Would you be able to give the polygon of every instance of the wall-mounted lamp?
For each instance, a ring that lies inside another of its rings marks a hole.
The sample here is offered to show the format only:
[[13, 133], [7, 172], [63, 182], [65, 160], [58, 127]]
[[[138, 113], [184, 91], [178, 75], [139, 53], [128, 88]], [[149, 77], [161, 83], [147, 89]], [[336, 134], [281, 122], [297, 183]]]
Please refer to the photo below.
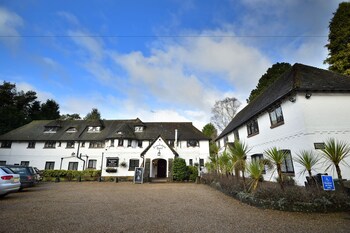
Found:
[[75, 153], [73, 151], [71, 155], [73, 158], [75, 155]]
[[309, 99], [312, 95], [312, 93], [308, 92], [306, 92], [305, 97], [307, 99]]
[[159, 150], [157, 154], [159, 156], [161, 156], [161, 152]]

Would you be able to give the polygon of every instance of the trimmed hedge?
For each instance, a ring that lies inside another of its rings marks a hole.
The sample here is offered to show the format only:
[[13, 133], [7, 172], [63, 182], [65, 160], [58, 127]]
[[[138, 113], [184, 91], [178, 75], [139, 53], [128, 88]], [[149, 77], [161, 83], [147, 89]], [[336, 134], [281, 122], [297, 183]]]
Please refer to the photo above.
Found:
[[69, 181], [76, 180], [80, 177], [82, 180], [89, 181], [93, 181], [99, 179], [97, 178], [101, 176], [101, 171], [99, 170], [86, 170], [82, 171], [70, 170], [44, 170], [42, 175], [44, 181], [52, 181], [57, 177], [62, 178]]

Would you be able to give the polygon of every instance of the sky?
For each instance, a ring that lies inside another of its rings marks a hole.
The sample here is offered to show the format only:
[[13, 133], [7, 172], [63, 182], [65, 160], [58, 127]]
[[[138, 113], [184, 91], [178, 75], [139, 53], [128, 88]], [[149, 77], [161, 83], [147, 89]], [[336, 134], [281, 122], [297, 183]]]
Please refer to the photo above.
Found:
[[0, 0], [0, 81], [15, 83], [18, 90], [37, 92], [38, 100], [44, 102], [48, 99], [54, 99], [59, 105], [61, 114], [79, 113], [82, 118], [93, 108], [98, 108], [103, 119], [134, 119], [138, 117], [143, 121], [192, 122], [199, 130], [210, 121], [211, 109], [216, 101], [229, 97], [236, 97], [244, 106], [251, 90], [256, 87], [260, 77], [276, 62], [300, 63], [326, 69], [328, 66], [322, 63], [329, 53], [325, 47], [328, 42], [329, 23], [340, 2], [335, 0], [103, 0], [62, 0], [58, 1], [36, 0]]

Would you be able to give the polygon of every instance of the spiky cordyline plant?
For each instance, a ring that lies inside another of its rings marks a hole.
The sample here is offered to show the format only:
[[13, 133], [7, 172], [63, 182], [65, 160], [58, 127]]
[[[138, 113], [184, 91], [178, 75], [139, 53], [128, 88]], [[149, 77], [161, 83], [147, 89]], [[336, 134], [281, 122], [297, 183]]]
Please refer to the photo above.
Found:
[[342, 141], [337, 141], [333, 138], [329, 138], [325, 143], [325, 148], [321, 150], [322, 152], [322, 156], [325, 160], [325, 162], [329, 164], [326, 168], [326, 172], [330, 167], [334, 166], [336, 170], [338, 177], [339, 183], [342, 189], [344, 190], [344, 184], [342, 180], [342, 176], [340, 166], [339, 166], [341, 163], [345, 165], [349, 166], [344, 159], [350, 156], [350, 146], [346, 143]]
[[251, 179], [249, 189], [250, 192], [255, 192], [258, 186], [260, 180], [264, 171], [264, 165], [263, 161], [259, 160], [253, 160], [247, 165], [246, 169], [249, 174]]
[[269, 161], [276, 167], [279, 179], [279, 183], [282, 190], [284, 191], [283, 181], [282, 170], [282, 164], [286, 158], [287, 155], [285, 151], [280, 150], [275, 147], [274, 147], [265, 151], [266, 156]]
[[312, 170], [314, 170], [314, 168], [319, 162], [319, 157], [312, 151], [302, 150], [297, 156], [295, 159], [295, 162], [299, 163], [304, 169], [299, 173], [301, 174], [305, 174], [307, 171], [310, 178], [312, 177]]

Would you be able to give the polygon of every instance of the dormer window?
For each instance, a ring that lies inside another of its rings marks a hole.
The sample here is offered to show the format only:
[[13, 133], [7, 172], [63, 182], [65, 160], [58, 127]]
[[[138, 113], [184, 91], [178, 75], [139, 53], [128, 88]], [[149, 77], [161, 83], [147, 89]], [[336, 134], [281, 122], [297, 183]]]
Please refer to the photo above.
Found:
[[97, 133], [101, 131], [101, 127], [99, 126], [89, 126], [88, 128], [88, 132], [93, 133]]
[[143, 126], [135, 126], [135, 132], [143, 132]]
[[77, 131], [78, 130], [74, 127], [71, 127], [67, 129], [66, 132], [69, 133], [76, 133]]
[[199, 141], [197, 140], [188, 140], [187, 143], [187, 147], [198, 147], [199, 145]]
[[44, 133], [56, 133], [57, 132], [58, 128], [57, 126], [45, 126]]

